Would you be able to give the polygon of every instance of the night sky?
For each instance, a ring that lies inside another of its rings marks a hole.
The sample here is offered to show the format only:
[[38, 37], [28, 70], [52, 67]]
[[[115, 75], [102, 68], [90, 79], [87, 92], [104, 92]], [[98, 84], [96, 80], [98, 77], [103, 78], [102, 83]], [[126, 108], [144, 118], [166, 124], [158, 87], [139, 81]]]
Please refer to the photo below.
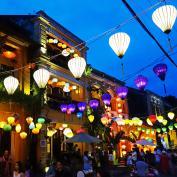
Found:
[[[123, 59], [122, 60], [124, 64], [125, 75], [123, 79], [126, 79], [126, 84], [131, 87], [135, 87], [134, 80], [137, 75], [141, 74], [148, 77], [149, 81], [147, 88], [163, 96], [164, 96], [164, 92], [162, 83], [159, 78], [156, 77], [152, 70], [153, 65], [145, 69], [141, 69], [155, 61], [156, 65], [159, 59], [163, 59], [163, 62], [168, 65], [168, 70], [165, 83], [167, 88], [167, 94], [177, 96], [177, 68], [169, 62], [169, 61], [163, 54], [152, 39], [147, 35], [139, 24], [134, 20], [127, 22], [117, 30], [98, 39], [94, 42], [88, 44], [89, 48], [87, 62], [95, 68], [115, 77], [122, 80], [121, 61], [115, 54], [110, 47], [108, 43], [109, 38], [112, 34], [120, 31], [128, 33], [131, 39], [130, 45]], [[87, 40], [104, 32], [126, 21], [132, 16], [121, 0], [54, 0], [3, 0], [0, 5], [0, 14], [35, 14], [37, 11], [42, 10], [62, 25], [82, 39], [87, 41]], [[165, 49], [171, 56], [173, 60], [177, 63], [177, 22], [176, 22], [172, 31], [170, 34], [171, 46], [174, 47], [173, 51], [170, 51], [167, 35], [162, 32], [152, 21], [151, 15], [156, 8], [161, 5], [155, 6], [160, 0], [143, 0], [139, 1], [135, 0], [127, 0], [136, 12], [137, 14], [141, 14], [140, 18]], [[172, 4], [177, 7], [177, 0], [171, 0], [166, 4]], [[147, 10], [147, 12], [142, 15], [142, 11]], [[156, 7], [150, 9], [151, 5]], [[136, 71], [143, 70], [140, 72]]]

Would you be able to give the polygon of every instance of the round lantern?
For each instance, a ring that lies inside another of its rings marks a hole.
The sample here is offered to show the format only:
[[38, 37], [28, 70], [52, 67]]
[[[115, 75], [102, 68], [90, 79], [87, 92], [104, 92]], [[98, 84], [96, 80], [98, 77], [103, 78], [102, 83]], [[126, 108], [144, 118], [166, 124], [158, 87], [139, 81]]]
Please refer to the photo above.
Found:
[[61, 103], [60, 108], [63, 113], [66, 113], [67, 111], [67, 106], [68, 108], [67, 104], [62, 104]]
[[122, 99], [125, 99], [128, 93], [128, 88], [123, 86], [122, 87], [118, 87], [116, 90], [116, 94]]
[[105, 105], [110, 105], [111, 99], [111, 95], [108, 93], [106, 93], [102, 95], [102, 101], [103, 101]]
[[67, 107], [67, 111], [68, 109], [69, 113], [73, 113], [74, 112], [76, 108], [75, 104], [69, 104]]
[[15, 117], [9, 117], [8, 116], [7, 121], [9, 124], [14, 124], [15, 120]]
[[4, 50], [3, 55], [4, 57], [9, 59], [12, 60], [16, 57], [16, 53], [11, 51], [7, 51], [9, 50], [5, 51]]
[[164, 126], [167, 125], [168, 122], [165, 118], [162, 122], [162, 123]]
[[99, 105], [99, 101], [95, 99], [89, 101], [89, 106], [93, 109], [97, 109]]
[[156, 115], [151, 115], [150, 114], [149, 119], [152, 123], [153, 125], [155, 123], [157, 119]]
[[49, 71], [45, 69], [41, 68], [43, 69], [39, 69], [34, 72], [33, 77], [39, 88], [45, 88], [46, 85], [49, 79], [50, 75]]
[[86, 62], [84, 58], [78, 56], [78, 57], [73, 58], [68, 61], [68, 66], [71, 72], [76, 79], [80, 79], [84, 71], [86, 66]]
[[116, 54], [119, 58], [122, 58], [127, 50], [130, 43], [130, 39], [129, 35], [123, 32], [118, 32], [120, 33], [113, 34], [109, 39], [109, 44], [112, 49]]
[[177, 123], [174, 123], [174, 127], [177, 128]]
[[41, 117], [40, 116], [37, 120], [38, 123], [43, 124], [45, 123], [45, 118]]
[[31, 117], [27, 117], [26, 120], [27, 123], [30, 124], [33, 122], [33, 118]]
[[3, 129], [3, 128], [6, 123], [7, 122], [1, 121], [0, 124], [0, 128]]
[[109, 122], [109, 121], [107, 117], [103, 117], [101, 118], [101, 122], [103, 125], [107, 125]]
[[64, 135], [68, 138], [69, 138], [73, 137], [73, 133], [71, 129], [69, 128], [65, 128], [63, 132]]
[[167, 130], [166, 126], [165, 128], [164, 126], [162, 129], [163, 132], [166, 132]]
[[88, 118], [88, 119], [91, 124], [94, 120], [94, 116], [93, 115], [89, 115]]
[[165, 80], [167, 69], [167, 65], [162, 63], [159, 63], [161, 64], [156, 64], [158, 65], [154, 66], [153, 70], [156, 75], [163, 81]]
[[173, 130], [173, 125], [170, 125], [168, 126], [169, 130]]
[[79, 110], [79, 111], [83, 112], [86, 108], [86, 103], [84, 102], [79, 102], [77, 105], [77, 106]]
[[26, 139], [27, 135], [27, 133], [25, 132], [21, 132], [20, 135], [21, 139]]
[[39, 130], [40, 131], [38, 128], [34, 128], [33, 130], [32, 128], [32, 133], [35, 134], [39, 134]]
[[8, 131], [7, 132], [12, 130], [12, 129], [11, 125], [7, 124], [5, 124], [3, 128], [4, 131]]
[[146, 86], [148, 82], [148, 79], [144, 76], [140, 75], [136, 77], [138, 78], [135, 79], [135, 83], [138, 89], [140, 90], [144, 90], [144, 89]]
[[169, 112], [168, 115], [169, 119], [173, 120], [175, 115], [173, 112]]
[[10, 76], [4, 79], [4, 85], [9, 95], [15, 94], [14, 93], [18, 87], [19, 83], [18, 79], [14, 78], [16, 77]]
[[139, 119], [138, 126], [142, 126], [143, 122], [144, 121], [140, 120]]
[[42, 128], [42, 124], [40, 123], [36, 123], [36, 128], [40, 130]]
[[159, 133], [162, 131], [160, 130], [162, 129], [158, 128], [155, 130]]
[[156, 25], [157, 26], [165, 33], [169, 34], [175, 22], [177, 15], [177, 10], [175, 6], [169, 5], [165, 5], [163, 6], [162, 6], [155, 10], [152, 15], [152, 19], [153, 21]]
[[54, 131], [50, 130], [47, 131], [47, 136], [50, 137], [52, 137], [54, 135]]
[[17, 124], [15, 128], [16, 132], [19, 133], [20, 133], [21, 129], [21, 125], [19, 124]]
[[157, 116], [157, 118], [158, 122], [162, 123], [164, 119], [164, 117], [162, 116]]
[[31, 122], [29, 126], [30, 131], [31, 130], [35, 128], [35, 126], [34, 122]]
[[68, 124], [62, 124], [62, 128], [67, 128], [68, 126]]
[[76, 117], [77, 115], [77, 118], [81, 119], [83, 115], [83, 113], [81, 112], [77, 112]]

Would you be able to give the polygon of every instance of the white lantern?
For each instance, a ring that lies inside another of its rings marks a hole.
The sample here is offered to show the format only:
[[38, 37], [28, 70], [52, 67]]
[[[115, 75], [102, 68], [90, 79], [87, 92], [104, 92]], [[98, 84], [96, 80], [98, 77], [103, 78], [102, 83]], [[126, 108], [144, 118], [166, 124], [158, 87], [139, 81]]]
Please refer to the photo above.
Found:
[[63, 132], [64, 135], [68, 138], [69, 138], [73, 137], [73, 133], [71, 129], [69, 128], [65, 128]]
[[9, 95], [15, 94], [14, 93], [16, 90], [19, 84], [19, 83], [18, 79], [14, 78], [16, 77], [10, 76], [4, 79], [4, 85]]
[[163, 32], [169, 34], [175, 22], [177, 15], [177, 10], [174, 6], [170, 5], [165, 5], [163, 6], [162, 6], [155, 10], [152, 15], [152, 19], [153, 21]]
[[117, 33], [113, 35], [109, 38], [109, 44], [112, 49], [118, 56], [118, 57], [122, 58], [124, 55], [126, 51], [127, 50], [130, 43], [130, 38], [128, 34], [123, 32], [118, 32], [120, 33]]
[[45, 69], [37, 69], [39, 70], [35, 71], [33, 75], [34, 79], [36, 82], [39, 88], [45, 88], [46, 85], [49, 79], [50, 75], [49, 71]]
[[78, 57], [73, 58], [68, 61], [68, 66], [71, 72], [74, 76], [76, 79], [80, 79], [84, 71], [86, 66], [86, 62], [84, 58], [78, 56]]

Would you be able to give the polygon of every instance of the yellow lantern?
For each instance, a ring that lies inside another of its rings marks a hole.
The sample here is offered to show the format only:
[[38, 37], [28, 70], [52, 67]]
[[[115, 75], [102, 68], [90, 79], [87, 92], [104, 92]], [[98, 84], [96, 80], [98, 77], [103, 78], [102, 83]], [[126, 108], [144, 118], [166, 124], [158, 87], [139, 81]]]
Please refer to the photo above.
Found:
[[39, 130], [40, 131], [38, 128], [34, 128], [32, 131], [33, 134], [39, 134]]
[[6, 123], [7, 122], [1, 121], [0, 124], [0, 128], [3, 129], [3, 128]]
[[162, 123], [164, 126], [167, 125], [168, 122], [165, 118], [162, 122]]
[[126, 125], [130, 124], [129, 123], [129, 119], [126, 119], [124, 120]]
[[53, 131], [52, 130], [48, 130], [47, 132], [47, 136], [50, 137], [54, 136], [53, 135]]
[[73, 137], [73, 133], [71, 129], [69, 128], [65, 128], [63, 132], [64, 135], [68, 138], [69, 138]]
[[26, 139], [27, 135], [27, 133], [25, 132], [21, 132], [20, 135], [21, 139]]
[[68, 124], [62, 124], [62, 125], [63, 128], [67, 128], [68, 126]]
[[94, 116], [92, 115], [90, 115], [89, 114], [88, 119], [90, 122], [91, 124], [94, 120]]
[[139, 119], [138, 124], [138, 126], [142, 126], [143, 122], [143, 121]]
[[42, 128], [42, 124], [40, 123], [36, 123], [36, 128], [40, 130]]
[[149, 124], [147, 125], [153, 126], [153, 125], [150, 119], [148, 118], [147, 117], [146, 122]]
[[8, 117], [7, 120], [9, 124], [13, 124], [15, 121], [15, 117]]
[[33, 118], [31, 117], [27, 117], [26, 120], [28, 124], [31, 124], [33, 122]]
[[15, 128], [16, 132], [19, 133], [20, 133], [21, 129], [21, 125], [19, 124], [17, 124]]
[[133, 121], [131, 120], [129, 120], [129, 125], [132, 126], [133, 125]]
[[157, 116], [157, 120], [161, 123], [162, 123], [164, 119], [163, 116]]
[[101, 118], [101, 122], [103, 125], [107, 125], [109, 121], [107, 117], [103, 117]]
[[66, 44], [62, 44], [62, 46], [61, 46], [63, 49], [67, 47], [67, 45]]
[[51, 37], [49, 40], [48, 38], [48, 43], [53, 43], [54, 41]]
[[175, 115], [173, 112], [169, 112], [168, 115], [169, 119], [173, 120]]

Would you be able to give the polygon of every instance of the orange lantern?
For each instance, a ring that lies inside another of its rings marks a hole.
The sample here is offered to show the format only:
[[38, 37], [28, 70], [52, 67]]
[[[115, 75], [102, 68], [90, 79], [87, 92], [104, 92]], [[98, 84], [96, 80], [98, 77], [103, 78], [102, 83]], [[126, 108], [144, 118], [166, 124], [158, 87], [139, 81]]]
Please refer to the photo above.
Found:
[[13, 59], [17, 56], [16, 55], [14, 52], [10, 51], [4, 51], [3, 54], [4, 57], [9, 59]]
[[34, 128], [32, 131], [33, 134], [39, 134], [39, 130], [40, 131], [38, 128]]
[[28, 124], [31, 124], [33, 122], [33, 118], [31, 117], [27, 117], [26, 120]]
[[20, 135], [21, 139], [26, 139], [27, 135], [27, 133], [25, 132], [21, 132]]

